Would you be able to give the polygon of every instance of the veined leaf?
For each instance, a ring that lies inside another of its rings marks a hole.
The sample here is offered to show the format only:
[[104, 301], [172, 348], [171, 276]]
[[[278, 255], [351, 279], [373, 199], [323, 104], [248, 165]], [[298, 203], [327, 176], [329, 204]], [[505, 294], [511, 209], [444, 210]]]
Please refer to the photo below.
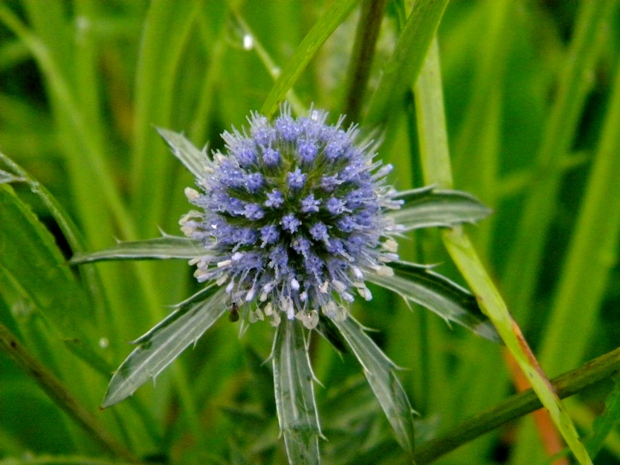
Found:
[[171, 236], [167, 235], [162, 237], [142, 241], [120, 242], [114, 246], [107, 249], [89, 253], [77, 253], [71, 258], [70, 263], [75, 264], [91, 263], [101, 261], [124, 260], [167, 259], [188, 259], [205, 255], [209, 253], [199, 242], [189, 238], [180, 236]]
[[446, 320], [459, 324], [469, 329], [478, 335], [498, 343], [501, 340], [495, 329], [486, 316], [482, 313], [474, 296], [466, 290], [450, 280], [429, 270], [429, 267], [401, 261], [389, 263], [394, 271], [394, 276], [381, 276], [373, 274], [366, 274], [367, 280], [397, 293], [407, 301], [412, 301], [427, 308]]
[[313, 388], [313, 376], [302, 326], [298, 321], [285, 319], [278, 327], [274, 342], [272, 357], [276, 405], [280, 427], [284, 437], [288, 457], [290, 465], [305, 464], [320, 464], [318, 439], [321, 434]]
[[36, 306], [48, 323], [63, 337], [78, 338], [85, 341], [88, 326], [91, 307], [82, 288], [76, 282], [52, 236], [27, 205], [22, 202], [7, 185], [0, 185], [0, 242], [2, 249], [0, 256], [0, 264]]
[[403, 226], [406, 231], [422, 228], [433, 227], [448, 227], [461, 223], [472, 223], [483, 219], [491, 214], [492, 210], [483, 204], [473, 196], [464, 192], [453, 190], [434, 189], [433, 185], [421, 188], [402, 192], [394, 197], [405, 202], [400, 209], [389, 213], [390, 217], [394, 219], [395, 223]]
[[205, 299], [190, 306], [178, 309], [136, 341], [139, 345], [118, 368], [111, 381], [102, 404], [102, 408], [108, 407], [128, 397], [140, 386], [163, 371], [184, 350], [198, 339], [226, 310], [225, 301], [226, 295], [224, 290], [213, 287], [213, 295], [204, 297]]
[[408, 454], [412, 457], [414, 445], [414, 426], [411, 406], [400, 382], [393, 372], [397, 368], [392, 361], [387, 357], [364, 331], [363, 326], [350, 316], [344, 321], [334, 321], [353, 352], [364, 369], [364, 373], [372, 389], [395, 433], [397, 441]]
[[194, 176], [196, 178], [202, 178], [205, 174], [205, 169], [210, 162], [210, 158], [207, 153], [206, 148], [201, 151], [196, 148], [183, 134], [176, 133], [170, 130], [161, 128], [155, 128], [168, 145], [173, 153]]

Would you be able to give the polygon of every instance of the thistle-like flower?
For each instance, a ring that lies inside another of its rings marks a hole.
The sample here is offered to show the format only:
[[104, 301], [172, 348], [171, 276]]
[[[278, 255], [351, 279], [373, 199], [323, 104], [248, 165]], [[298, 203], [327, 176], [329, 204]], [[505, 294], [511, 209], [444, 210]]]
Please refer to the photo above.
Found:
[[396, 439], [410, 457], [413, 452], [413, 420], [407, 396], [393, 372], [395, 367], [348, 311], [356, 293], [368, 301], [372, 297], [365, 280], [400, 294], [407, 301], [423, 305], [447, 320], [454, 321], [489, 339], [497, 339], [497, 333], [480, 311], [472, 294], [424, 266], [398, 260], [395, 236], [417, 228], [446, 227], [482, 219], [491, 211], [468, 194], [428, 187], [397, 193], [384, 182], [392, 167], [376, 160], [371, 145], [358, 142], [357, 128], [342, 129], [342, 119], [335, 125], [326, 124], [327, 112], [311, 109], [308, 116], [293, 118], [287, 105], [273, 123], [255, 113], [249, 119], [249, 129], [224, 134], [225, 150], [211, 155], [195, 147], [181, 135], [164, 129], [158, 130], [176, 156], [194, 174], [199, 191], [188, 187], [185, 194], [196, 208], [182, 217], [180, 223], [185, 237], [167, 235], [146, 241], [122, 243], [107, 250], [74, 257], [73, 264], [114, 259], [166, 258], [187, 259], [196, 267], [195, 276], [206, 287], [179, 305], [167, 318], [134, 342], [138, 345], [113, 376], [102, 405], [108, 407], [130, 395], [147, 380], [155, 377], [228, 310], [233, 321], [241, 316], [250, 323], [267, 318], [277, 328], [271, 354], [277, 412], [290, 463], [318, 463], [320, 430], [313, 386], [313, 373], [307, 350], [308, 330], [316, 330], [338, 350], [350, 350], [358, 359], [370, 384], [394, 431]]
[[391, 275], [393, 270], [384, 264], [397, 259], [397, 245], [392, 236], [397, 229], [392, 220], [383, 213], [388, 209], [398, 209], [402, 201], [394, 200], [395, 191], [385, 185], [384, 180], [391, 167], [375, 161], [367, 145], [359, 147], [354, 143], [359, 132], [354, 128], [342, 129], [342, 119], [335, 125], [326, 125], [327, 112], [311, 109], [307, 117], [293, 118], [287, 106], [272, 125], [262, 115], [252, 114], [249, 131], [224, 133], [225, 153], [216, 153], [206, 166], [204, 176], [196, 181], [202, 192], [187, 188], [186, 194], [190, 202], [202, 210], [190, 212], [180, 220], [183, 233], [205, 245], [206, 253], [189, 261], [197, 266], [195, 276], [201, 283], [212, 280], [225, 287], [231, 302], [252, 322], [269, 317], [275, 327], [283, 316], [289, 319], [298, 318], [309, 330], [317, 326], [320, 313], [337, 320], [346, 319], [348, 304], [353, 301], [356, 292], [369, 301], [372, 295], [364, 283], [365, 274]]

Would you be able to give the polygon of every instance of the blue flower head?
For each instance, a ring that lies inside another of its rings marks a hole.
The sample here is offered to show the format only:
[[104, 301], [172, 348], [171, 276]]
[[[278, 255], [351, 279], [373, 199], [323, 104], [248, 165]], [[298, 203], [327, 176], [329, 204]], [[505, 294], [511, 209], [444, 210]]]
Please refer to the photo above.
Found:
[[262, 115], [254, 114], [249, 119], [249, 130], [226, 132], [223, 136], [226, 146], [224, 151], [215, 153], [202, 178], [196, 180], [201, 191], [186, 189], [188, 200], [202, 210], [186, 214], [180, 222], [185, 235], [202, 242], [208, 253], [190, 262], [197, 266], [195, 275], [200, 282], [213, 281], [225, 288], [230, 300], [251, 322], [268, 317], [274, 326], [279, 324], [282, 314], [289, 319], [297, 318], [310, 330], [317, 325], [320, 313], [338, 320], [346, 319], [348, 306], [356, 292], [369, 301], [372, 295], [364, 283], [366, 273], [389, 274], [392, 270], [384, 264], [397, 258], [396, 244], [392, 237], [397, 228], [384, 214], [386, 210], [399, 208], [400, 202], [393, 199], [394, 191], [383, 184], [391, 166], [376, 161], [367, 146], [356, 145], [357, 128], [342, 129], [342, 119], [335, 125], [327, 125], [327, 112], [311, 109], [307, 117], [292, 118], [289, 107], [284, 106], [280, 115], [272, 124]]

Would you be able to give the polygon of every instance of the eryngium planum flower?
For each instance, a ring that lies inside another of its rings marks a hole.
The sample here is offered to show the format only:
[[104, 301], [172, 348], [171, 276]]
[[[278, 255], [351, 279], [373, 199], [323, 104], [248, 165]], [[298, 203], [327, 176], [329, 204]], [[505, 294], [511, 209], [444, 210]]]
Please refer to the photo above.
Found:
[[391, 237], [398, 228], [384, 213], [388, 209], [398, 209], [401, 202], [393, 199], [395, 191], [385, 185], [385, 176], [392, 168], [375, 160], [367, 145], [355, 145], [358, 131], [353, 127], [345, 131], [341, 126], [342, 119], [335, 125], [326, 124], [327, 112], [311, 109], [307, 117], [293, 118], [287, 106], [272, 124], [262, 115], [252, 114], [248, 131], [224, 133], [226, 145], [223, 153], [216, 153], [197, 182], [201, 192], [188, 188], [186, 194], [190, 202], [201, 209], [191, 211], [181, 219], [182, 231], [190, 238], [201, 241], [207, 251], [204, 255], [191, 260], [197, 267], [195, 275], [200, 282], [214, 280], [226, 289], [231, 305], [252, 322], [268, 316], [275, 327], [279, 324], [282, 312], [287, 319], [297, 318], [310, 330], [318, 324], [320, 312], [336, 321], [345, 319], [356, 292], [369, 301], [372, 295], [364, 283], [364, 276], [369, 273], [389, 275], [393, 272], [385, 263], [397, 259], [395, 242]]
[[241, 317], [250, 322], [268, 318], [276, 328], [271, 354], [277, 415], [290, 463], [318, 463], [321, 432], [314, 392], [314, 379], [308, 348], [310, 330], [315, 330], [338, 350], [352, 352], [361, 364], [369, 384], [388, 419], [396, 439], [409, 458], [413, 453], [414, 426], [409, 399], [394, 373], [395, 366], [347, 311], [356, 294], [371, 300], [365, 280], [397, 293], [407, 301], [425, 306], [448, 321], [456, 322], [484, 337], [497, 341], [497, 334], [469, 292], [425, 266], [398, 260], [394, 235], [420, 228], [445, 227], [481, 220], [491, 211], [467, 193], [426, 187], [398, 193], [384, 183], [391, 167], [374, 160], [372, 146], [359, 142], [356, 128], [342, 129], [342, 118], [334, 125], [326, 124], [327, 112], [311, 109], [307, 116], [293, 118], [286, 105], [273, 123], [255, 113], [249, 119], [249, 129], [224, 134], [225, 150], [212, 154], [197, 149], [181, 135], [164, 129], [158, 130], [182, 164], [193, 174], [200, 190], [186, 189], [187, 197], [197, 208], [183, 216], [180, 222], [186, 237], [168, 235], [144, 241], [120, 243], [110, 249], [73, 257], [73, 263], [126, 259], [189, 259], [204, 288], [176, 306], [171, 314], [135, 342], [137, 346], [113, 375], [102, 405], [106, 408], [128, 397], [146, 381], [159, 375], [171, 362], [228, 311], [233, 321]]

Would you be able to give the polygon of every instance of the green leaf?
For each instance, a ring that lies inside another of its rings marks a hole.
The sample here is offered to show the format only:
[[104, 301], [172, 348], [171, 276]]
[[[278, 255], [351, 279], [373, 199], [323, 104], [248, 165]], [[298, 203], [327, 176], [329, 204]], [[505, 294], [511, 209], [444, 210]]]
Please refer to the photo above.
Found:
[[405, 231], [421, 228], [436, 227], [448, 227], [461, 223], [472, 223], [485, 218], [493, 212], [473, 196], [462, 191], [434, 189], [433, 185], [400, 193], [394, 198], [405, 201], [400, 210], [390, 212], [389, 216], [394, 219], [395, 223], [403, 226]]
[[142, 241], [120, 242], [116, 245], [107, 249], [89, 253], [78, 253], [73, 256], [70, 261], [71, 264], [81, 264], [101, 261], [124, 260], [169, 259], [188, 259], [205, 255], [209, 253], [199, 242], [192, 239], [180, 236], [171, 236], [167, 235], [162, 237]]
[[594, 432], [592, 437], [588, 438], [586, 444], [588, 452], [593, 460], [597, 456], [606, 438], [619, 422], [620, 418], [620, 376], [616, 375], [614, 378], [614, 387], [612, 391], [607, 397], [605, 405], [605, 412], [595, 420], [593, 426]]
[[449, 0], [418, 0], [414, 4], [405, 26], [397, 42], [394, 52], [385, 66], [376, 90], [373, 95], [365, 124], [369, 126], [373, 126], [386, 120], [392, 109], [392, 104], [396, 102], [416, 80], [421, 69], [430, 44]]
[[367, 280], [397, 293], [407, 301], [414, 302], [427, 308], [449, 322], [454, 322], [463, 326], [478, 335], [496, 342], [502, 341], [487, 316], [482, 313], [474, 296], [466, 290], [450, 280], [429, 270], [429, 267], [402, 261], [397, 261], [389, 264], [394, 271], [394, 276], [382, 276], [371, 274], [366, 275]]
[[284, 437], [288, 457], [290, 465], [307, 464], [320, 464], [318, 439], [321, 434], [313, 386], [313, 375], [307, 350], [307, 343], [303, 333], [304, 329], [298, 321], [285, 319], [278, 327], [274, 342], [272, 357], [276, 405], [280, 427]]
[[269, 118], [274, 114], [289, 91], [316, 53], [318, 49], [344, 20], [353, 9], [358, 0], [336, 0], [332, 2], [295, 50], [293, 54], [288, 60], [281, 74], [268, 95], [261, 109], [261, 113]]
[[326, 317], [322, 314], [320, 314], [318, 323], [315, 329], [324, 339], [330, 343], [334, 349], [341, 353], [347, 353], [348, 351], [346, 344], [337, 328], [334, 324], [331, 318]]
[[344, 321], [334, 321], [353, 352], [364, 369], [364, 373], [373, 391], [394, 431], [396, 439], [402, 448], [412, 457], [414, 447], [414, 426], [411, 406], [400, 382], [394, 373], [396, 366], [379, 348], [365, 332], [361, 324], [350, 316]]
[[8, 272], [23, 291], [36, 306], [49, 324], [64, 337], [76, 337], [85, 341], [85, 330], [90, 324], [88, 320], [92, 315], [91, 308], [83, 291], [66, 265], [65, 260], [50, 233], [32, 212], [29, 207], [20, 200], [8, 185], [0, 185], [0, 243], [2, 250], [0, 257], [0, 265]]
[[213, 294], [198, 302], [193, 305], [179, 309], [174, 312], [144, 335], [134, 342], [140, 344], [121, 365], [114, 375], [111, 381], [102, 403], [102, 408], [108, 407], [130, 396], [140, 386], [163, 371], [180, 353], [197, 340], [226, 310], [225, 302], [226, 296], [224, 290], [212, 287]]
[[156, 127], [156, 130], [169, 146], [172, 152], [194, 176], [196, 178], [202, 178], [205, 174], [205, 169], [210, 163], [210, 158], [207, 153], [206, 147], [201, 151], [196, 148], [183, 134], [176, 133], [170, 130]]

